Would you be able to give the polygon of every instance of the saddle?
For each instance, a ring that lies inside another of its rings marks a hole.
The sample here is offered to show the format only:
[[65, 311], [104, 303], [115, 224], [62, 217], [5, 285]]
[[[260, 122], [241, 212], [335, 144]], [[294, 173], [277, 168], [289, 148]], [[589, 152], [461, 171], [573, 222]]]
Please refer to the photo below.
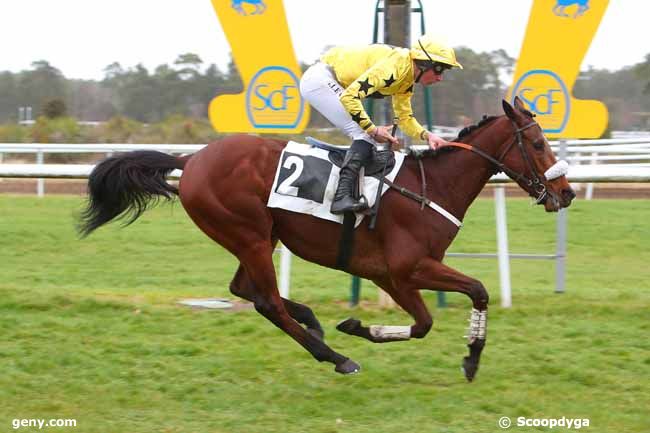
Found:
[[[389, 150], [377, 150], [374, 146], [370, 161], [364, 166], [365, 176], [372, 176], [377, 178], [381, 177], [385, 167], [386, 173], [390, 173], [395, 165], [395, 159], [393, 151]], [[312, 137], [306, 137], [307, 143], [314, 147], [323, 149], [329, 152], [328, 157], [331, 163], [340, 168], [342, 164], [348, 148], [327, 143]]]
[[[371, 176], [380, 179], [380, 185], [376, 199], [375, 205], [371, 210], [372, 218], [371, 229], [374, 227], [384, 176], [392, 171], [396, 163], [394, 153], [390, 149], [380, 150], [373, 146], [373, 150], [370, 160], [364, 165], [364, 176]], [[336, 264], [336, 268], [344, 271], [348, 270], [349, 263], [354, 247], [354, 228], [355, 216], [349, 211], [344, 217], [342, 234], [339, 240], [339, 249]], [[342, 164], [348, 148], [333, 145], [316, 139], [312, 137], [306, 137], [307, 143], [314, 147], [328, 151], [328, 158], [330, 162], [340, 168]], [[354, 194], [358, 198], [359, 196], [358, 187]]]

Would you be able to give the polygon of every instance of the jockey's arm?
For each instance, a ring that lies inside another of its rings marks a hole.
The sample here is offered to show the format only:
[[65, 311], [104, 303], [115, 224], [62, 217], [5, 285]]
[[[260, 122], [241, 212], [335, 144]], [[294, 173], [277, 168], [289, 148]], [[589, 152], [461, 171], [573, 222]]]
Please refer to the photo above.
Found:
[[417, 120], [414, 116], [411, 105], [411, 98], [414, 93], [406, 93], [393, 95], [392, 100], [393, 109], [395, 117], [395, 121], [403, 132], [415, 140], [426, 140], [423, 134], [427, 132], [425, 129]]
[[378, 135], [384, 138], [383, 129], [378, 128], [371, 120], [363, 106], [362, 100], [386, 86], [386, 77], [391, 76], [390, 68], [393, 67], [389, 64], [379, 63], [366, 71], [349, 85], [344, 91], [340, 98], [341, 103], [351, 116], [354, 121], [367, 133], [372, 136]]
[[421, 140], [427, 142], [432, 149], [437, 149], [444, 146], [448, 143], [443, 139], [428, 131], [417, 121], [412, 112], [411, 101], [412, 93], [407, 93], [403, 94], [397, 94], [392, 97], [393, 109], [395, 115], [395, 122], [404, 133], [415, 140]]

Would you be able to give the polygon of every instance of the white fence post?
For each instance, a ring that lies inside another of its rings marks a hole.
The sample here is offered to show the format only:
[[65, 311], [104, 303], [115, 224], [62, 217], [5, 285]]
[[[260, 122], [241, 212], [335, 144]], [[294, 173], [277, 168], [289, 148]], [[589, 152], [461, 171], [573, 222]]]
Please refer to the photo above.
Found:
[[281, 248], [280, 273], [280, 285], [279, 290], [280, 292], [280, 296], [286, 299], [289, 299], [290, 285], [290, 279], [291, 267], [292, 255], [289, 249], [283, 244]]
[[511, 294], [511, 288], [508, 244], [507, 227], [506, 210], [505, 187], [501, 185], [495, 187], [494, 193], [495, 203], [495, 209], [497, 236], [497, 242], [501, 297], [501, 307], [508, 308], [512, 306]]
[[[45, 188], [44, 182], [44, 178], [38, 178], [37, 181], [37, 195], [40, 199], [44, 196]], [[36, 162], [39, 166], [40, 165], [44, 164], [44, 153], [42, 149], [39, 149], [39, 150], [36, 155]]]
[[[585, 200], [592, 200], [593, 196], [594, 183], [588, 183], [586, 187], [585, 196]], [[591, 156], [594, 158], [591, 162], [591, 165], [596, 165], [597, 163], [596, 157], [599, 155], [595, 152], [593, 152]]]
[[[568, 217], [567, 208], [559, 210], [556, 225], [556, 286], [555, 293], [565, 293], [565, 288], [566, 260], [567, 248], [566, 244], [567, 240], [567, 223]], [[567, 144], [565, 140], [560, 140], [560, 146], [558, 154], [559, 159], [566, 159], [567, 151]]]

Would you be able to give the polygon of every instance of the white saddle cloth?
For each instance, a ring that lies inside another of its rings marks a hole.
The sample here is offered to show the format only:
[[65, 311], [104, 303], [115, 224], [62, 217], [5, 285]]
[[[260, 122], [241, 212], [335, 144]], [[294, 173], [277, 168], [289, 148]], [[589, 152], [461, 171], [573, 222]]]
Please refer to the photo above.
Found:
[[[278, 208], [309, 215], [339, 223], [343, 223], [343, 215], [335, 215], [329, 212], [338, 183], [340, 169], [330, 162], [328, 158], [328, 151], [301, 143], [289, 142], [281, 154], [273, 184], [267, 205], [272, 208]], [[361, 191], [368, 201], [370, 208], [374, 204], [380, 180], [372, 177], [364, 177]], [[386, 177], [393, 182], [402, 165], [405, 155], [399, 152], [395, 152], [395, 164], [391, 172]], [[365, 214], [356, 214], [355, 228], [361, 223]], [[382, 190], [382, 195], [390, 188], [384, 183]]]

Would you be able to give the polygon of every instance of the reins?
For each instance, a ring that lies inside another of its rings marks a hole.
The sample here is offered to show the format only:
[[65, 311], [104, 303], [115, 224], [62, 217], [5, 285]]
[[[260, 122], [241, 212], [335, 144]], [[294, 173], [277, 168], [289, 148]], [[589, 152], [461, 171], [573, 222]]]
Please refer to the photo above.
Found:
[[[511, 120], [515, 130], [515, 135], [498, 158], [498, 160], [481, 149], [466, 143], [458, 142], [449, 142], [449, 146], [458, 148], [468, 150], [482, 157], [494, 165], [500, 171], [504, 172], [517, 182], [521, 181], [533, 189], [538, 195], [535, 202], [539, 203], [543, 201], [547, 194], [547, 190], [545, 185], [538, 174], [523, 143], [523, 131], [538, 124], [534, 121], [520, 128]], [[421, 158], [417, 158], [422, 184], [422, 193], [421, 195], [395, 184], [389, 180], [384, 178], [384, 182], [391, 188], [396, 190], [403, 195], [420, 203], [423, 210], [426, 205], [430, 207], [444, 216], [458, 227], [462, 227], [462, 222], [437, 204], [426, 197], [426, 178]], [[505, 157], [510, 151], [514, 143], [517, 143], [523, 158], [531, 174], [532, 179], [523, 174], [508, 167], [502, 162]]]
[[[546, 187], [542, 181], [530, 159], [530, 157], [524, 146], [522, 137], [525, 130], [538, 124], [534, 121], [520, 128], [511, 120], [515, 130], [515, 135], [506, 148], [497, 159], [491, 156], [479, 148], [465, 143], [457, 142], [449, 142], [449, 146], [455, 147], [471, 151], [492, 163], [501, 171], [505, 173], [517, 182], [522, 181], [528, 186], [533, 188], [538, 195], [536, 202], [539, 203], [543, 201], [547, 194]], [[523, 158], [531, 174], [532, 180], [522, 173], [518, 172], [507, 167], [502, 161], [511, 149], [516, 141]]]

